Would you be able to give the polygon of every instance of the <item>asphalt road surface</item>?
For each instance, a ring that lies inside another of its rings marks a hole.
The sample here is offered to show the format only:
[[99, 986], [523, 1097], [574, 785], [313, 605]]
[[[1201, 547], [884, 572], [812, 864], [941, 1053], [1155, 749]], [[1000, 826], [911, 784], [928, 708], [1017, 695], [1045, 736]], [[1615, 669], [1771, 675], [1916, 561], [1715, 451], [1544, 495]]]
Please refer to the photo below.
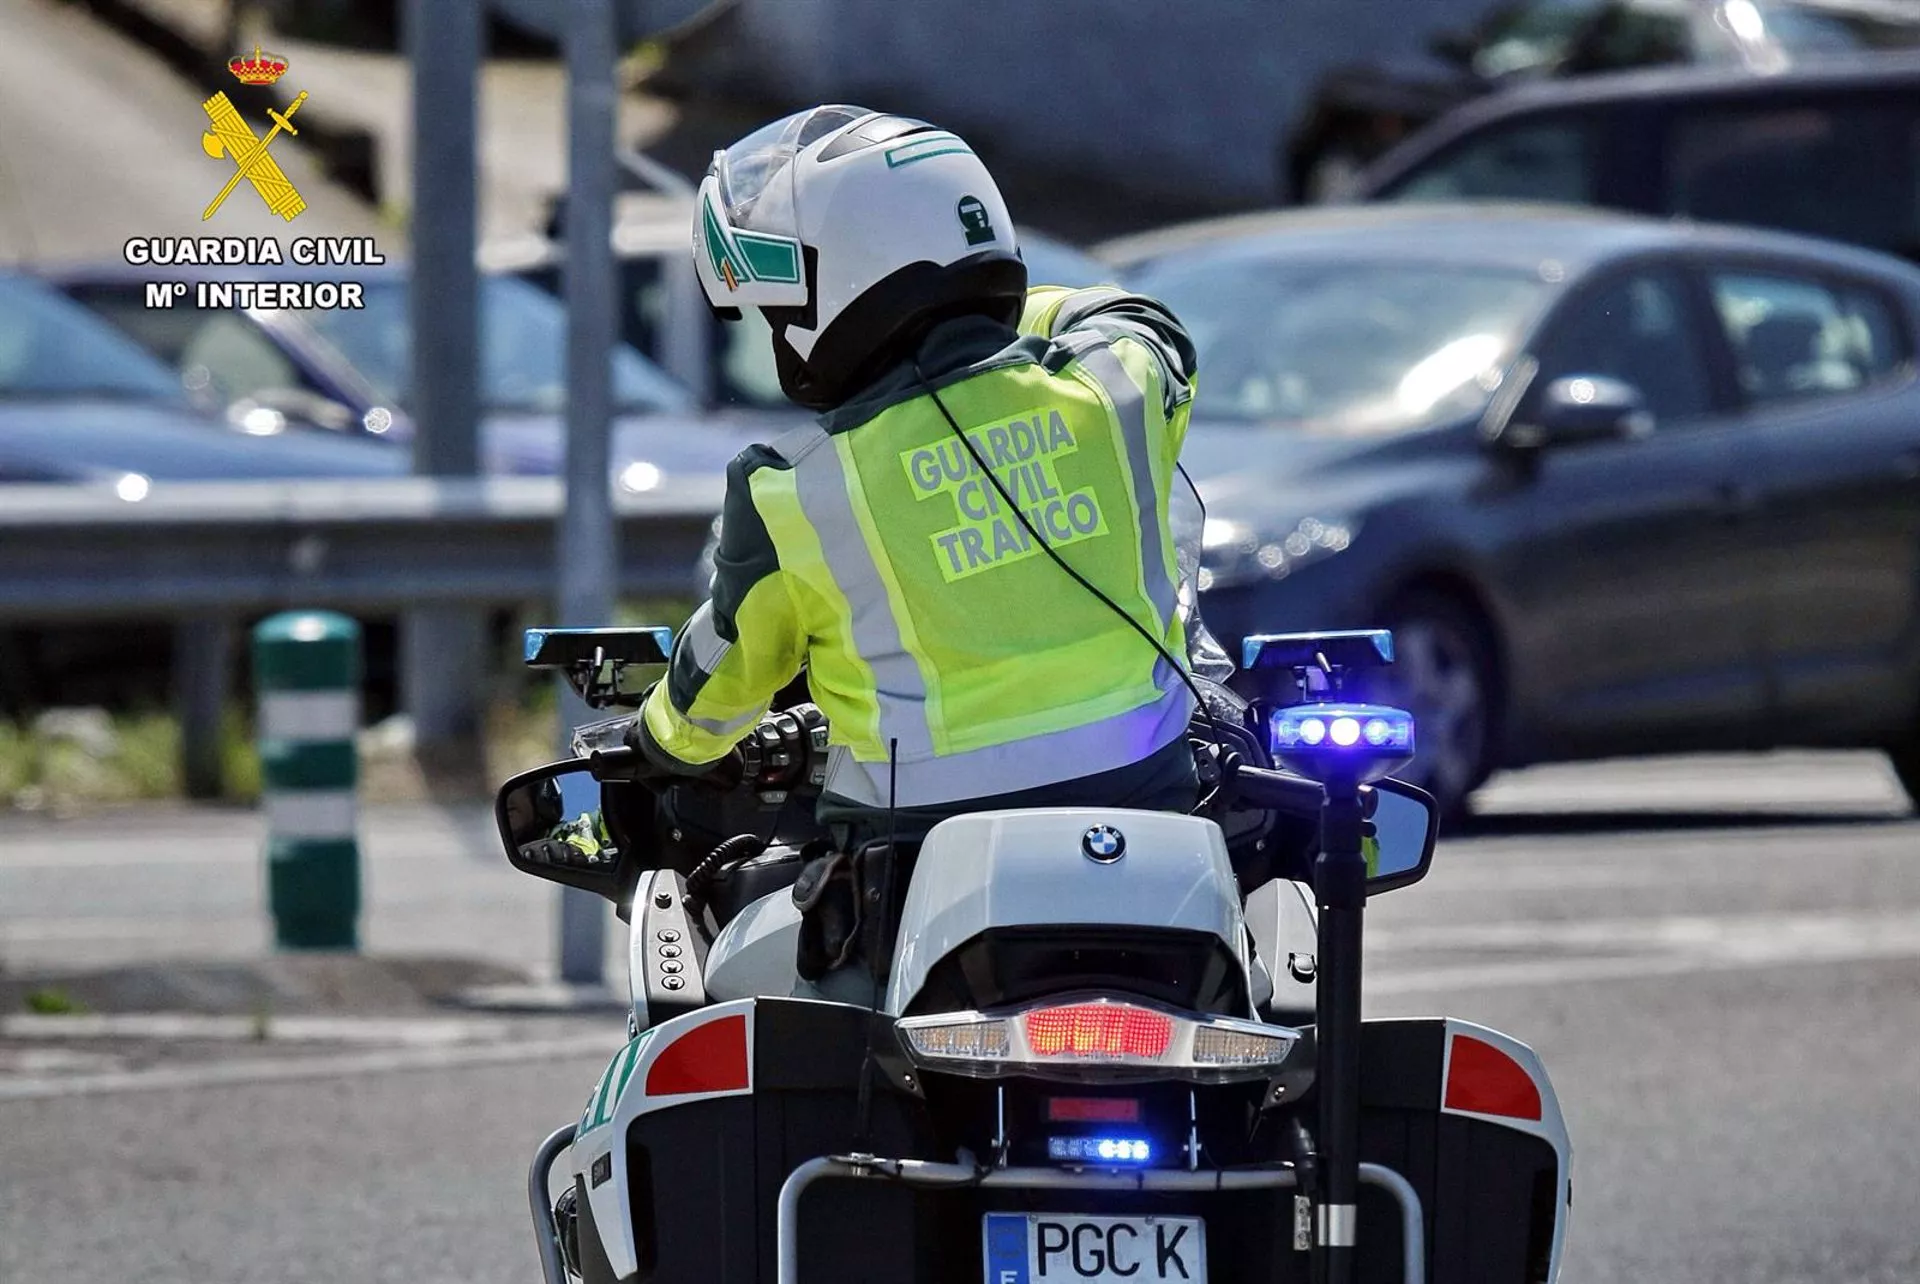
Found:
[[[1479, 833], [1445, 841], [1429, 881], [1376, 902], [1369, 934], [1370, 1014], [1447, 1013], [1498, 1027], [1534, 1045], [1551, 1069], [1575, 1142], [1575, 1205], [1564, 1280], [1571, 1284], [1911, 1282], [1920, 1278], [1920, 833], [1878, 759], [1861, 755], [1623, 763], [1522, 773], [1495, 783]], [[408, 1047], [359, 1049], [316, 1043], [65, 1077], [48, 1065], [0, 1077], [0, 1280], [222, 1284], [243, 1281], [529, 1282], [538, 1278], [522, 1196], [526, 1159], [542, 1134], [578, 1113], [618, 1024], [574, 1017], [515, 1020], [489, 1042], [439, 1042], [423, 1027]], [[191, 914], [189, 888], [162, 871], [194, 871], [190, 851], [154, 827], [152, 868], [106, 867], [79, 827], [69, 849], [93, 855], [71, 872], [103, 906], [57, 896], [57, 849], [0, 828], [0, 936], [15, 967], [72, 958], [104, 924], [138, 917], [117, 895], [154, 902], [160, 919]], [[529, 937], [548, 911], [519, 920], [472, 888], [448, 891], [448, 916]], [[207, 851], [197, 879], [229, 917], [238, 859]], [[373, 867], [395, 895], [408, 859], [397, 847]], [[385, 911], [396, 933], [416, 909]]]

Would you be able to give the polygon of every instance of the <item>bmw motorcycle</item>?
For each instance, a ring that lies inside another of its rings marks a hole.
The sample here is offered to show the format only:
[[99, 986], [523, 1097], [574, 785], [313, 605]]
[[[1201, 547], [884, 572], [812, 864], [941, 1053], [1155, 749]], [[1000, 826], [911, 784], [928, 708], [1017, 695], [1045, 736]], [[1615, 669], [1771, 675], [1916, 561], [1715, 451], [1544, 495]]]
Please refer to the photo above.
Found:
[[[1023, 1284], [1544, 1283], [1557, 1279], [1570, 1203], [1570, 1145], [1556, 1096], [1538, 1056], [1510, 1036], [1449, 1018], [1361, 1021], [1361, 949], [1365, 900], [1416, 883], [1429, 869], [1438, 827], [1432, 798], [1386, 774], [1413, 754], [1412, 717], [1364, 699], [1368, 676], [1392, 662], [1391, 636], [1381, 631], [1249, 637], [1240, 661], [1266, 695], [1251, 701], [1222, 684], [1233, 668], [1199, 623], [1190, 587], [1181, 594], [1201, 703], [1189, 732], [1205, 795], [1192, 815], [1069, 807], [975, 813], [941, 822], [912, 853], [878, 842], [850, 859], [861, 946], [843, 966], [802, 976], [795, 962], [822, 928], [801, 873], [827, 844], [811, 813], [830, 757], [826, 719], [804, 701], [767, 715], [741, 745], [723, 779], [646, 782], [624, 740], [631, 713], [579, 728], [574, 757], [507, 780], [495, 810], [509, 861], [525, 873], [608, 897], [630, 929], [630, 1037], [589, 1090], [582, 1114], [539, 1146], [528, 1179], [544, 1284]], [[641, 698], [629, 671], [667, 661], [672, 634], [663, 628], [529, 631], [527, 664], [559, 671], [591, 706], [631, 709]], [[557, 841], [569, 821], [595, 816], [590, 839]], [[1190, 584], [1200, 541], [1182, 537], [1181, 562]]]

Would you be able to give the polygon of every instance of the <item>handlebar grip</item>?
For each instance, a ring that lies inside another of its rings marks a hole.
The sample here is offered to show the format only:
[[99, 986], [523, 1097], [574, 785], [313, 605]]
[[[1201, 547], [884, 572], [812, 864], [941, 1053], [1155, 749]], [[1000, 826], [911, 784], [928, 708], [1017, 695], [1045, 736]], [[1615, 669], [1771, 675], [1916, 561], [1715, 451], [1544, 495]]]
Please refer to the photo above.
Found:
[[1241, 797], [1256, 806], [1282, 812], [1297, 817], [1314, 819], [1319, 816], [1325, 800], [1325, 792], [1321, 785], [1309, 779], [1271, 770], [1243, 765], [1234, 773], [1234, 787]]
[[[1301, 818], [1318, 819], [1325, 800], [1325, 791], [1321, 785], [1309, 779], [1278, 771], [1242, 765], [1234, 773], [1235, 788], [1241, 797], [1255, 805]], [[1371, 785], [1362, 785], [1359, 789], [1363, 816], [1371, 820], [1378, 802], [1378, 793]]]

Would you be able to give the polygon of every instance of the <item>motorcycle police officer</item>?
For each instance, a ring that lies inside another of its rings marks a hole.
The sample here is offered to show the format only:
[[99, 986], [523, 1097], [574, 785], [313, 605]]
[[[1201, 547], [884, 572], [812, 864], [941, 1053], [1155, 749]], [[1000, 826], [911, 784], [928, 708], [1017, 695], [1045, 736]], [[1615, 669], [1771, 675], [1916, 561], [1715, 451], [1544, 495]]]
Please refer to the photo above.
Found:
[[1030, 288], [1009, 211], [983, 163], [960, 137], [921, 121], [835, 104], [803, 111], [763, 127], [716, 156], [697, 197], [692, 246], [708, 301], [726, 318], [756, 308], [768, 324], [783, 391], [819, 418], [731, 463], [710, 597], [679, 633], [668, 674], [650, 693], [632, 739], [658, 771], [703, 775], [728, 753], [802, 670], [833, 735], [819, 818], [873, 836], [887, 812], [904, 839], [957, 812], [1038, 804], [1190, 809], [1198, 789], [1185, 733], [1192, 710], [1167, 505], [1193, 393], [1195, 353], [1181, 325], [1157, 302], [1116, 289]]

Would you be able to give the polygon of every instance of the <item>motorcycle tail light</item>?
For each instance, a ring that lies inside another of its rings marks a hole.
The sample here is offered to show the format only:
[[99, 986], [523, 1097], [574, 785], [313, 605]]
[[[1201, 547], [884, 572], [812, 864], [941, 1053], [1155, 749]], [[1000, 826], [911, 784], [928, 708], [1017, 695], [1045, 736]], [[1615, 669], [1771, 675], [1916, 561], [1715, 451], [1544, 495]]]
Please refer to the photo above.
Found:
[[1192, 1060], [1199, 1065], [1217, 1066], [1274, 1067], [1283, 1062], [1290, 1051], [1294, 1040], [1291, 1031], [1269, 1031], [1247, 1028], [1250, 1023], [1235, 1023], [1230, 1026], [1225, 1024], [1204, 1026], [1195, 1031], [1192, 1049]]
[[1035, 1056], [1062, 1056], [1093, 1060], [1159, 1060], [1173, 1040], [1174, 1017], [1122, 1003], [1099, 1001], [1027, 1011], [1021, 1018], [1028, 1045]]
[[[1092, 1082], [1164, 1079], [1212, 1082], [1264, 1078], [1284, 1061], [1299, 1037], [1297, 1030], [1258, 1022], [1173, 1010], [1130, 999], [1085, 995], [991, 1012], [944, 1013], [902, 1018], [895, 1024], [906, 1051], [914, 1062], [949, 1073], [990, 1078], [1019, 1074], [1044, 1079]], [[1098, 1107], [1107, 1103], [1090, 1099], [1063, 1099]], [[1120, 1121], [1120, 1117], [1090, 1114], [1085, 1118]]]
[[958, 1019], [949, 1018], [931, 1023], [900, 1022], [899, 1027], [911, 1053], [919, 1060], [954, 1060], [989, 1063], [1003, 1061], [1010, 1052], [1010, 1021], [986, 1018], [976, 1014], [959, 1014]]

